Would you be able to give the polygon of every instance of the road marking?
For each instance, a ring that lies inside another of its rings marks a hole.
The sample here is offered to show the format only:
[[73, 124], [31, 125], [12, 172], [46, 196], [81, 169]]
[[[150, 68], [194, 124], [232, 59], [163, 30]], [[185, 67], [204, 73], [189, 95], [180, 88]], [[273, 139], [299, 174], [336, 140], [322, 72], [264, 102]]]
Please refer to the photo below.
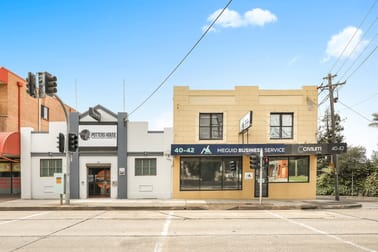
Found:
[[28, 219], [32, 218], [36, 216], [39, 216], [49, 213], [48, 211], [44, 212], [43, 212], [30, 215], [15, 219], [9, 221], [1, 222], [0, 225], [11, 223], [16, 221]]
[[155, 252], [161, 252], [164, 242], [164, 238], [168, 235], [169, 229], [173, 215], [173, 211], [169, 211], [168, 215], [163, 226], [163, 228], [160, 234], [160, 237], [155, 246], [154, 251]]
[[376, 250], [373, 250], [357, 244], [353, 242], [345, 240], [335, 235], [333, 235], [321, 230], [306, 224], [293, 220], [279, 214], [274, 213], [270, 211], [265, 211], [268, 213], [273, 216], [299, 226], [301, 226], [316, 233], [318, 233], [337, 240], [349, 245], [354, 246], [352, 247], [358, 248], [362, 250], [372, 252], [376, 252]]

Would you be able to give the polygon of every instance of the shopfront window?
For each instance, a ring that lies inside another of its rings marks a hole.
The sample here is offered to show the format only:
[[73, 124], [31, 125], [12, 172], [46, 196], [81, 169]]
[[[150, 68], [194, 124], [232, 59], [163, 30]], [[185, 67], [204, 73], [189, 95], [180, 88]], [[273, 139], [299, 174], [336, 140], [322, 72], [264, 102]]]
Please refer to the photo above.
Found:
[[186, 158], [181, 158], [180, 173], [180, 191], [197, 191], [204, 190], [202, 191], [217, 190], [242, 190], [242, 170], [241, 157], [190, 157]]
[[41, 159], [40, 162], [40, 176], [43, 177], [53, 177], [54, 175], [54, 173], [61, 173], [62, 171], [62, 159]]
[[292, 183], [301, 182], [309, 182], [309, 157], [270, 157], [269, 160], [268, 173], [269, 181], [270, 183], [275, 182], [288, 182]]

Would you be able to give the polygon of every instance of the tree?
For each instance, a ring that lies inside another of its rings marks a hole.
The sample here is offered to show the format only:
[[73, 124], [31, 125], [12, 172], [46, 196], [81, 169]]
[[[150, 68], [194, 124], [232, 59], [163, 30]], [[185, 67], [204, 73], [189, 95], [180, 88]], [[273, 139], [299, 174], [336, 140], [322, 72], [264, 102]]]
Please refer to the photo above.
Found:
[[364, 184], [367, 177], [372, 173], [371, 168], [370, 162], [366, 159], [366, 148], [359, 146], [355, 147], [350, 145], [347, 152], [339, 155], [338, 161], [339, 167], [339, 176], [340, 194], [345, 195], [356, 195], [363, 194], [364, 190]]
[[373, 151], [373, 153], [371, 157], [371, 163], [370, 161], [371, 167], [371, 169], [372, 173], [367, 177], [365, 182], [364, 185], [364, 194], [367, 196], [373, 196], [377, 197], [378, 195], [378, 151]]
[[[318, 156], [317, 163], [317, 176], [318, 174], [317, 183], [317, 193], [321, 195], [327, 195], [334, 194], [335, 189], [334, 186], [334, 170], [330, 168], [330, 160], [331, 160], [330, 156]], [[332, 143], [332, 135], [331, 118], [330, 113], [326, 109], [325, 114], [321, 120], [321, 124], [318, 130], [318, 143]], [[336, 136], [335, 136], [337, 144], [343, 141], [344, 137], [342, 133], [344, 129], [341, 123], [342, 122], [341, 117], [337, 114], [335, 114], [335, 132]]]
[[[324, 115], [322, 119], [321, 120], [321, 125], [319, 126], [318, 133], [318, 143], [332, 143], [332, 129], [331, 116], [329, 112], [329, 110], [326, 110]], [[335, 125], [336, 143], [340, 143], [344, 140], [344, 136], [342, 134], [344, 128], [341, 123], [342, 123], [342, 121], [340, 115], [336, 114], [335, 115]]]
[[378, 127], [378, 113], [374, 113], [372, 114], [373, 118], [372, 122], [373, 120], [373, 122], [369, 124], [369, 126], [374, 127]]
[[[332, 139], [331, 118], [328, 110], [326, 110], [324, 115], [322, 119], [321, 120], [321, 125], [319, 126], [318, 133], [318, 143], [332, 143]], [[342, 122], [340, 117], [337, 113], [335, 116], [335, 123], [336, 127], [335, 131], [336, 135], [336, 141], [337, 143], [341, 143], [343, 141], [344, 137], [342, 133], [344, 129], [341, 123]], [[330, 157], [328, 156], [319, 156], [317, 161], [317, 165], [318, 169], [317, 175], [321, 174], [323, 168], [325, 168], [329, 167], [330, 161]]]

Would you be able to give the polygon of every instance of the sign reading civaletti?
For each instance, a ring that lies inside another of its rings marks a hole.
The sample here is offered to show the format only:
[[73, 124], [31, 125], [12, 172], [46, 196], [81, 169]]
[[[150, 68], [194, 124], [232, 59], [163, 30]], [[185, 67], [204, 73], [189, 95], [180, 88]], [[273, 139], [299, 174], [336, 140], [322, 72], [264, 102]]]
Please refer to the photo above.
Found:
[[81, 147], [85, 146], [86, 147], [113, 147], [117, 146], [117, 125], [79, 125], [79, 146]]

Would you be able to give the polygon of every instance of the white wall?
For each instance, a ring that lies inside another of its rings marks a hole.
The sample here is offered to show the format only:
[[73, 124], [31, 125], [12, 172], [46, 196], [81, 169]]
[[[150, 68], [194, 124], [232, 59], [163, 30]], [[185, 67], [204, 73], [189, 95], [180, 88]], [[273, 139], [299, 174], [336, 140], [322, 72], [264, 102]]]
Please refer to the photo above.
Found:
[[[128, 122], [128, 152], [139, 154], [132, 156], [128, 156], [127, 165], [128, 169], [127, 173], [128, 177], [128, 198], [171, 198], [172, 186], [172, 160], [170, 156], [170, 147], [173, 137], [171, 128], [167, 128], [162, 132], [148, 132], [148, 122]], [[66, 173], [66, 160], [65, 155], [58, 154], [57, 143], [57, 137], [60, 132], [66, 134], [66, 126], [65, 122], [51, 122], [49, 132], [32, 132], [32, 128], [21, 128], [21, 197], [24, 199], [59, 199], [59, 194], [54, 190], [55, 181], [54, 177], [40, 177], [40, 160], [52, 158], [55, 159], [62, 159], [63, 172]], [[117, 177], [118, 167], [117, 156], [86, 156], [80, 155], [79, 160], [79, 182], [80, 198], [84, 199], [88, 197], [87, 168], [88, 163], [94, 164], [103, 163], [110, 164], [111, 168], [111, 198], [117, 198]], [[156, 158], [157, 162], [157, 176], [135, 176], [135, 158]], [[161, 152], [165, 155], [150, 155], [146, 156], [141, 154], [149, 152]]]
[[[165, 128], [163, 132], [156, 133], [158, 132], [148, 133], [148, 122], [128, 122], [128, 153], [136, 153], [138, 154], [133, 156], [129, 155], [127, 163], [128, 169], [128, 198], [159, 198], [163, 199], [167, 198], [171, 198], [172, 186], [172, 160], [170, 156], [170, 146], [172, 143], [173, 137], [171, 128]], [[135, 158], [156, 158], [157, 162], [157, 176], [135, 176]], [[142, 155], [147, 152], [163, 152], [164, 156], [158, 155]]]
[[58, 153], [57, 142], [57, 137], [61, 131], [64, 135], [66, 132], [66, 126], [65, 122], [51, 122], [49, 126], [49, 132], [32, 132], [33, 128], [21, 128], [21, 199], [59, 199], [59, 194], [55, 189], [55, 181], [54, 177], [40, 177], [40, 159], [62, 159], [62, 172], [66, 172], [66, 157], [61, 155], [55, 155]]
[[31, 195], [32, 191], [31, 186], [32, 185], [31, 176], [32, 167], [31, 164], [32, 163], [31, 158], [31, 132], [34, 130], [31, 128], [22, 127], [20, 131], [21, 150], [21, 155], [20, 159], [21, 165], [21, 198], [24, 199], [31, 199]]

